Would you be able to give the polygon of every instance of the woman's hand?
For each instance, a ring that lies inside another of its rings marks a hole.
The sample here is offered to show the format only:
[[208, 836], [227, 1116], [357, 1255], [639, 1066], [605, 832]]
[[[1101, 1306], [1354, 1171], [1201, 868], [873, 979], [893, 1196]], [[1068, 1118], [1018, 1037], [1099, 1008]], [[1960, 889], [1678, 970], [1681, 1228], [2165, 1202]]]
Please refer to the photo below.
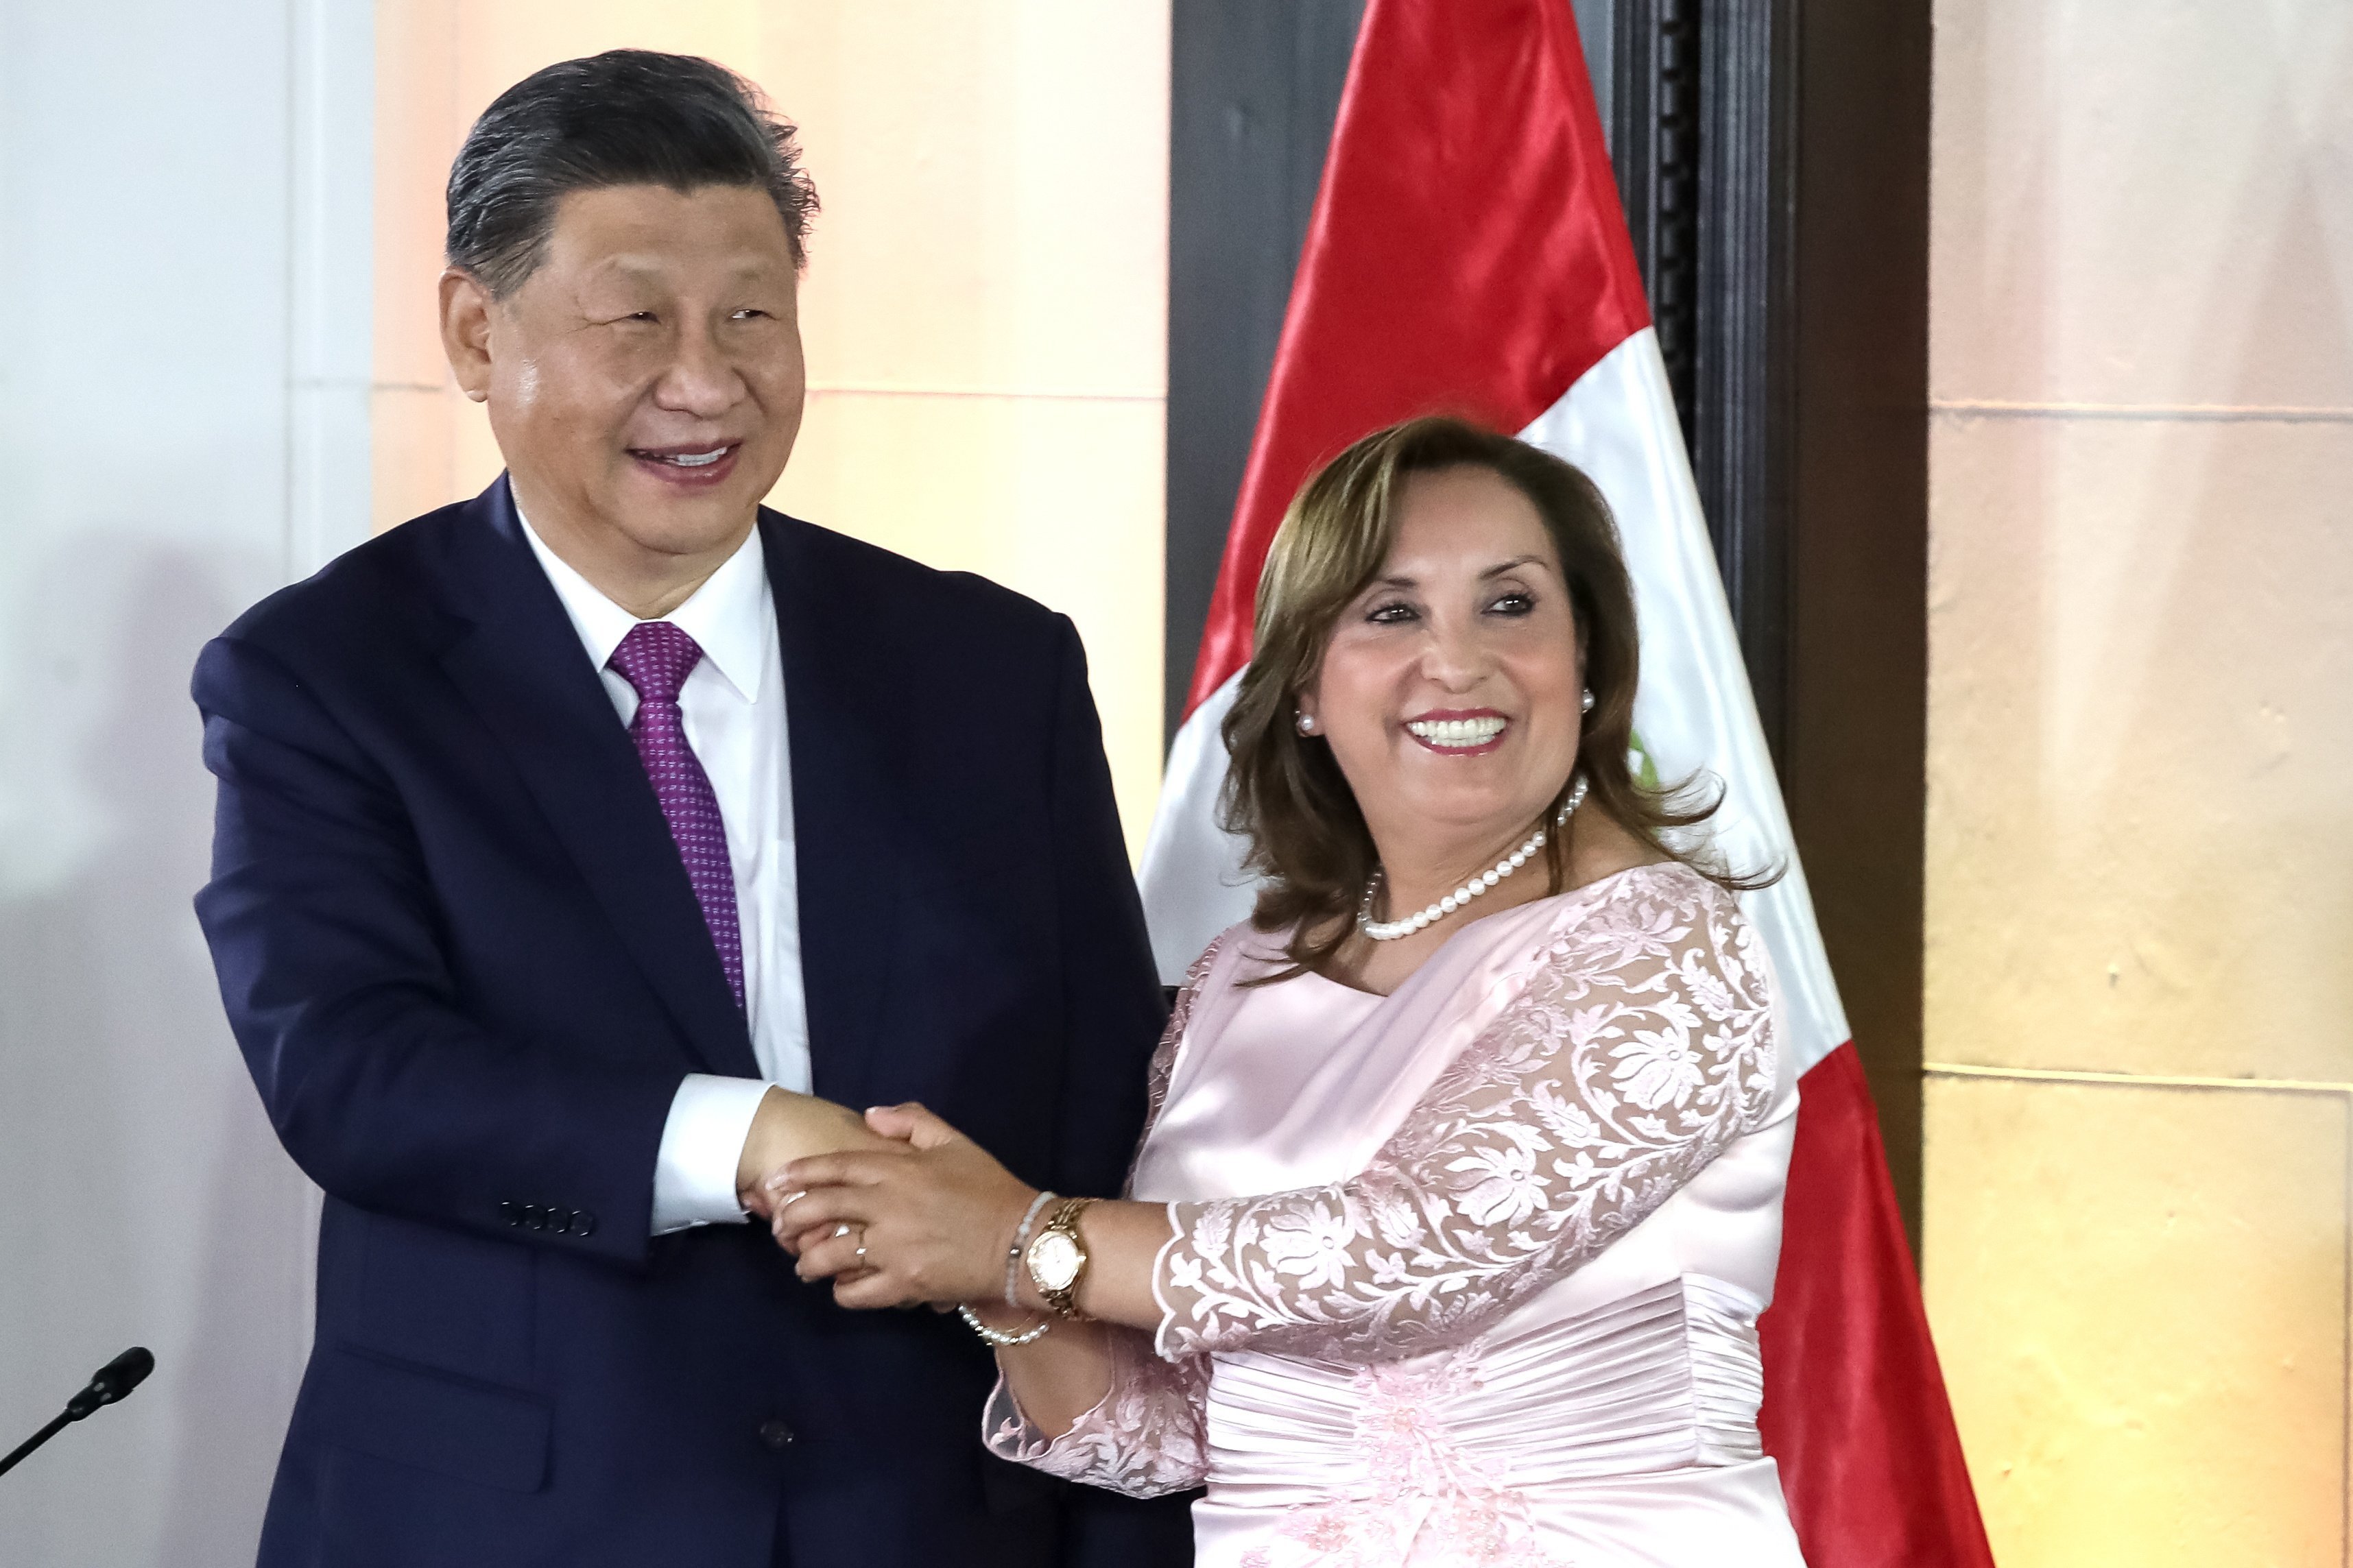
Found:
[[1015, 1178], [984, 1150], [918, 1104], [871, 1110], [865, 1119], [872, 1131], [908, 1142], [903, 1153], [835, 1153], [797, 1160], [767, 1179], [775, 1235], [800, 1258], [797, 1272], [805, 1279], [834, 1279], [836, 1301], [848, 1308], [872, 1309], [921, 1302], [953, 1303], [1003, 1300], [1007, 1249], [1036, 1192]]

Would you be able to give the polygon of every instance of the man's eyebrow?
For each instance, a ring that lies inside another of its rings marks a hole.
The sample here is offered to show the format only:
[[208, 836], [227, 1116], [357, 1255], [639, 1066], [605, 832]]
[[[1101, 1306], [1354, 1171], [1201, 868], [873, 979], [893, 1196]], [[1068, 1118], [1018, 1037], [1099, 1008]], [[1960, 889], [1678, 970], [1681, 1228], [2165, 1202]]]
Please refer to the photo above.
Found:
[[[593, 266], [591, 272], [615, 272], [632, 278], [662, 279], [672, 269], [668, 262], [654, 256], [624, 252], [607, 257]], [[725, 263], [725, 270], [731, 278], [762, 278], [774, 275], [777, 270], [769, 258], [746, 254]]]

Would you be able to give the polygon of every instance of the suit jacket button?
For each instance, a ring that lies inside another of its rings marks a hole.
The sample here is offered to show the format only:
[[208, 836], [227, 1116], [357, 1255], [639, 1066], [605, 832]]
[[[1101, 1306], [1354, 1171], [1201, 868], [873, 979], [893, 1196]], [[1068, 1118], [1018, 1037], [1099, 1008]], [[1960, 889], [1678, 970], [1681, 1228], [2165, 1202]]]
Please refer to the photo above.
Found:
[[522, 1223], [522, 1216], [520, 1205], [511, 1201], [504, 1201], [498, 1205], [500, 1214], [511, 1226], [520, 1226]]
[[523, 1206], [524, 1222], [531, 1228], [537, 1230], [546, 1230], [549, 1221], [548, 1211], [543, 1205], [527, 1205]]
[[586, 1211], [574, 1211], [570, 1219], [569, 1233], [574, 1236], [585, 1237], [593, 1234], [596, 1225], [595, 1215]]
[[763, 1445], [774, 1451], [781, 1451], [794, 1441], [795, 1434], [786, 1423], [779, 1419], [771, 1419], [762, 1424], [757, 1434]]

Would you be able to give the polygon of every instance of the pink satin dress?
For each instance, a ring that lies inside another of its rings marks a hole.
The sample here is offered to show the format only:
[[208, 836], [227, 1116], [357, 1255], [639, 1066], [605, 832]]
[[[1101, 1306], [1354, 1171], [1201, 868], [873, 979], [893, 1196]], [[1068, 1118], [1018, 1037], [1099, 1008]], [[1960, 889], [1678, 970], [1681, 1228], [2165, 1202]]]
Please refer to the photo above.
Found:
[[1650, 866], [1467, 923], [1389, 997], [1309, 975], [1252, 988], [1241, 983], [1279, 971], [1281, 936], [1230, 930], [1196, 964], [1154, 1067], [1155, 1114], [1137, 1155], [1133, 1195], [1168, 1204], [1173, 1236], [1155, 1263], [1158, 1332], [1120, 1334], [1112, 1392], [1062, 1436], [1048, 1441], [1000, 1387], [985, 1426], [994, 1451], [1055, 1474], [1141, 1496], [1207, 1485], [1193, 1514], [1203, 1568], [1447, 1568], [1474, 1564], [1777, 1568], [1802, 1564], [1772, 1461], [1761, 1453], [1755, 1420], [1762, 1385], [1755, 1322], [1771, 1295], [1797, 1095], [1778, 1043], [1767, 957], [1732, 896], [1683, 868]]

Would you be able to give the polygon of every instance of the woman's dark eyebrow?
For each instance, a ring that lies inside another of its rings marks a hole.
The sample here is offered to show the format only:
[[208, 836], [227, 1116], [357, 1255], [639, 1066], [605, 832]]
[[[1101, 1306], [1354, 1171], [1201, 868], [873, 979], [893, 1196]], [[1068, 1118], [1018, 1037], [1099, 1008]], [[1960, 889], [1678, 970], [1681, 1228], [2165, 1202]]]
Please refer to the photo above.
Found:
[[[1529, 565], [1541, 565], [1546, 563], [1544, 556], [1528, 554], [1495, 564], [1479, 574], [1479, 580], [1483, 582]], [[1419, 579], [1406, 574], [1389, 574], [1374, 579], [1369, 587], [1388, 589], [1411, 590], [1419, 586]]]

